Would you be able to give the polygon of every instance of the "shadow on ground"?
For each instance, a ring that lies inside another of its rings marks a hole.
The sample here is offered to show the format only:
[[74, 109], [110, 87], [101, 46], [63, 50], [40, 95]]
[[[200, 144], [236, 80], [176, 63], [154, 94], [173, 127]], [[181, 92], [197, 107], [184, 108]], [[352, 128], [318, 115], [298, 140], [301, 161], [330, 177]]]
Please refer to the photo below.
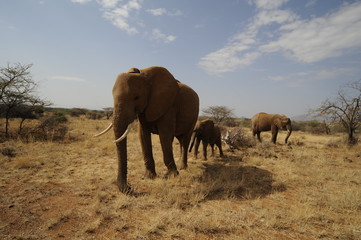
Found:
[[[261, 198], [266, 196], [274, 192], [281, 192], [286, 190], [285, 185], [275, 184], [272, 173], [266, 170], [252, 166], [228, 165], [223, 163], [228, 160], [223, 158], [222, 163], [204, 163], [205, 170], [200, 180], [206, 190], [208, 188], [208, 193], [206, 199], [211, 200], [220, 200], [230, 198], [244, 199], [242, 200]], [[230, 161], [234, 162], [235, 160], [233, 156]], [[241, 158], [237, 161], [242, 162]]]

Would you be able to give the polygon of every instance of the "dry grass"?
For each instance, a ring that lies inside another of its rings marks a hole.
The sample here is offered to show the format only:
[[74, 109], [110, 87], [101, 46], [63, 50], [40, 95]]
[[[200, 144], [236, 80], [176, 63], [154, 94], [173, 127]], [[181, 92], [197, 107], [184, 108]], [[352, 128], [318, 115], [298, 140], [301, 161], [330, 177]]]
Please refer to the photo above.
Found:
[[[361, 154], [360, 145], [350, 148], [342, 143], [343, 136], [318, 136], [294, 131], [287, 146], [281, 142], [286, 136], [281, 132], [278, 145], [269, 144], [270, 134], [262, 133], [263, 143], [257, 143], [255, 147], [225, 153], [225, 158], [214, 157], [207, 161], [197, 160], [190, 154], [189, 169], [180, 172], [180, 176], [166, 180], [160, 177], [153, 180], [143, 179], [144, 167], [137, 135], [134, 130], [129, 137], [129, 181], [137, 194], [130, 196], [119, 193], [115, 183], [117, 167], [112, 133], [95, 139], [90, 136], [107, 126], [107, 120], [71, 119], [68, 138], [63, 143], [53, 142], [31, 142], [11, 141], [0, 144], [0, 239], [361, 239]], [[158, 139], [155, 135], [153, 141], [157, 174], [162, 177], [165, 171]], [[179, 157], [179, 146], [175, 140], [174, 147], [175, 155]]]

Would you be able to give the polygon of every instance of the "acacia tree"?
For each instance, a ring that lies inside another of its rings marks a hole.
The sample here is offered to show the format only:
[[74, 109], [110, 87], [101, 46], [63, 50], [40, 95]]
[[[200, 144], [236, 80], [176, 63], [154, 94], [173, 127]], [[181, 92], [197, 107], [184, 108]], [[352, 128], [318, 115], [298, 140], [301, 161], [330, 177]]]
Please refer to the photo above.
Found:
[[333, 122], [341, 122], [343, 126], [347, 132], [348, 136], [348, 144], [355, 144], [356, 142], [355, 133], [356, 129], [360, 126], [361, 122], [361, 110], [360, 106], [361, 102], [361, 79], [350, 83], [341, 88], [338, 92], [337, 97], [333, 100], [328, 99], [322, 103], [320, 107], [316, 110], [319, 114], [328, 118]]
[[0, 67], [0, 101], [2, 106], [3, 112], [2, 114], [5, 119], [5, 134], [8, 135], [9, 121], [12, 115], [14, 110], [20, 106], [26, 105], [35, 109], [39, 106], [45, 106], [51, 104], [41, 99], [36, 95], [35, 91], [37, 84], [33, 79], [31, 75], [29, 70], [32, 66], [32, 64], [24, 65], [17, 63], [12, 66], [8, 64], [6, 67]]
[[201, 111], [207, 116], [212, 118], [218, 123], [220, 123], [230, 119], [233, 117], [233, 110], [225, 106], [211, 106]]

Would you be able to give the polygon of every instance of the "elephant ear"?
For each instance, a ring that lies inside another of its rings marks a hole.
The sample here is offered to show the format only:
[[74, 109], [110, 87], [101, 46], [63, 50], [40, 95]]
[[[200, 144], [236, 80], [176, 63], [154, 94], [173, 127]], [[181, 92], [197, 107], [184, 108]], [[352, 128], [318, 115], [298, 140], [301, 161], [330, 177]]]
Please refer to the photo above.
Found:
[[274, 124], [277, 128], [282, 129], [282, 122], [280, 117], [277, 117], [276, 119], [275, 117]]
[[176, 97], [179, 90], [178, 82], [168, 70], [164, 68], [160, 67], [152, 67], [147, 69], [143, 69], [140, 73], [144, 73], [149, 81], [150, 87], [150, 94], [147, 107], [145, 111], [145, 116], [147, 120], [151, 122], [156, 120], [165, 114], [174, 103]]

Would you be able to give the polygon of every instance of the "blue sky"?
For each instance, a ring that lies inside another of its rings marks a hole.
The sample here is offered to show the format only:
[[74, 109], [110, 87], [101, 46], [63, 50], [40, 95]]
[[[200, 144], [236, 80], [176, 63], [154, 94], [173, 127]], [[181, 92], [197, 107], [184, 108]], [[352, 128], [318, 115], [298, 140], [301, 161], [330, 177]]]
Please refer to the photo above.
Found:
[[342, 0], [147, 0], [1, 0], [0, 5], [0, 65], [5, 66], [9, 63], [34, 64], [31, 70], [34, 79], [40, 83], [38, 94], [58, 107], [98, 109], [112, 106], [111, 90], [117, 75], [131, 67], [144, 68], [157, 65], [167, 67], [176, 78], [194, 88], [201, 98], [201, 110], [209, 106], [222, 105], [232, 108], [237, 117], [250, 117], [258, 112], [282, 113], [291, 117], [307, 113], [309, 109], [316, 108], [327, 98], [333, 98], [342, 84], [361, 79], [361, 1]]

